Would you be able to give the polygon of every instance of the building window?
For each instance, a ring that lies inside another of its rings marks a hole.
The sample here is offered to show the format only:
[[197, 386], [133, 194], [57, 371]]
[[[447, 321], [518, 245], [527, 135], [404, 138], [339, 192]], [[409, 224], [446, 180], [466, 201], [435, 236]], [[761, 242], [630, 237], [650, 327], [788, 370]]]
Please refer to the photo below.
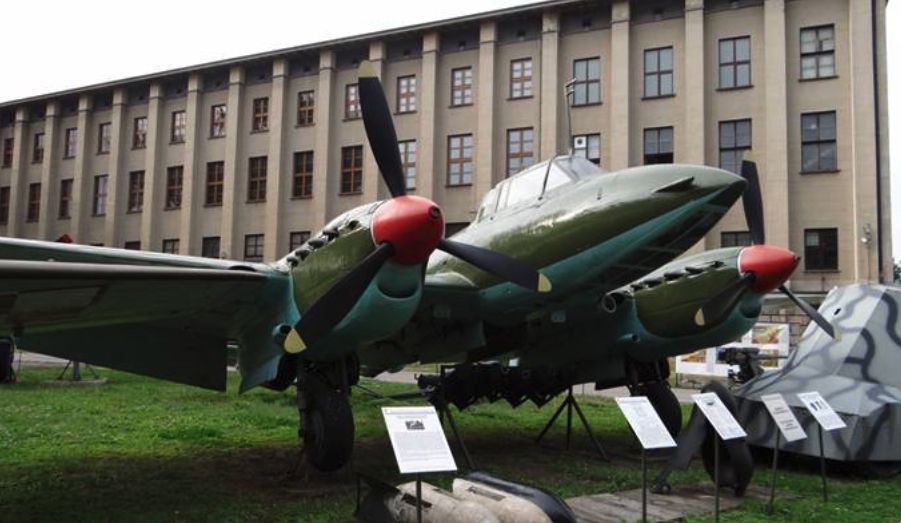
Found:
[[14, 142], [14, 138], [7, 138], [3, 140], [2, 167], [7, 168], [11, 167], [13, 160]]
[[416, 167], [417, 145], [415, 140], [407, 140], [398, 142], [399, 147], [399, 151], [404, 173], [406, 188], [408, 190], [415, 190], [416, 184], [417, 171]]
[[139, 117], [134, 119], [132, 148], [137, 149], [142, 149], [146, 148], [146, 141], [148, 125], [147, 117]]
[[71, 217], [71, 204], [74, 179], [65, 179], [60, 182], [59, 204], [58, 217], [61, 219], [67, 219]]
[[514, 99], [519, 98], [532, 97], [532, 58], [526, 58], [524, 59], [510, 61], [510, 98]]
[[644, 52], [645, 65], [644, 84], [644, 98], [652, 98], [674, 95], [673, 70], [673, 47], [667, 47], [665, 48], [651, 49]]
[[837, 229], [833, 228], [825, 228], [823, 229], [805, 229], [804, 234], [804, 252], [805, 270], [812, 271], [831, 271], [838, 270], [838, 252]]
[[10, 199], [11, 190], [9, 186], [4, 187], [0, 187], [0, 224], [8, 224], [9, 219]]
[[735, 38], [723, 39], [719, 40], [719, 89], [728, 89], [751, 86], [750, 36]]
[[220, 237], [217, 236], [213, 237], [206, 237], [202, 238], [201, 254], [203, 257], [216, 259], [220, 258]]
[[268, 160], [268, 156], [261, 156], [257, 157], [253, 157], [249, 159], [248, 186], [247, 202], [264, 202], [266, 199], [266, 183]]
[[39, 163], [43, 161], [44, 153], [45, 133], [38, 133], [34, 135], [33, 152], [32, 162]]
[[70, 128], [65, 130], [64, 151], [64, 158], [74, 158], [76, 154], [77, 138], [77, 128]]
[[268, 131], [269, 101], [268, 97], [261, 98], [257, 98], [253, 100], [253, 108], [252, 131], [255, 132], [259, 132]]
[[134, 250], [138, 251], [141, 250], [141, 242], [139, 241], [126, 241], [124, 244], [124, 249], [129, 250]]
[[94, 177], [94, 185], [92, 207], [92, 213], [96, 216], [105, 215], [106, 211], [108, 184], [108, 175], [104, 174], [105, 175], [98, 175]]
[[310, 90], [311, 91], [303, 91], [298, 93], [297, 118], [297, 125], [302, 126], [312, 125], [314, 122], [315, 100], [314, 91]]
[[224, 162], [220, 161], [207, 163], [206, 187], [205, 194], [205, 206], [217, 206], [222, 205], [223, 201], [224, 175]]
[[673, 127], [662, 127], [660, 128], [650, 128], [644, 130], [644, 165], [673, 163]]
[[472, 134], [466, 134], [464, 135], [453, 135], [448, 137], [447, 180], [447, 186], [471, 185], [472, 179], [474, 169], [473, 158], [473, 139]]
[[165, 209], [169, 210], [180, 208], [182, 203], [184, 168], [183, 166], [172, 166], [167, 169], [166, 190]]
[[742, 161], [745, 151], [750, 150], [752, 146], [752, 132], [750, 119], [744, 119], [742, 120], [719, 122], [719, 168], [738, 174], [740, 173]]
[[128, 212], [141, 212], [143, 207], [144, 191], [144, 185], [145, 173], [142, 169], [141, 171], [134, 171], [129, 173], [128, 200]]
[[573, 105], [576, 106], [587, 105], [600, 103], [600, 58], [596, 58], [580, 59], [573, 62], [574, 66]]
[[345, 88], [345, 119], [356, 119], [361, 117], [361, 113], [359, 99], [359, 91], [358, 84], [348, 84]]
[[471, 67], [465, 67], [452, 70], [452, 97], [451, 106], [458, 106], [471, 105], [473, 102], [473, 76]]
[[263, 261], [264, 247], [264, 234], [251, 234], [245, 236], [244, 261], [259, 262]]
[[829, 78], [835, 76], [835, 48], [834, 25], [823, 26], [801, 29], [800, 37], [801, 41], [801, 79]]
[[838, 170], [837, 161], [836, 112], [826, 112], [802, 114], [801, 119], [802, 163], [802, 172], [815, 172], [834, 171]]
[[596, 164], [600, 164], [600, 134], [588, 134], [586, 135], [578, 135], [573, 137], [573, 151], [576, 156], [580, 156]]
[[225, 136], [226, 130], [227, 106], [223, 104], [219, 105], [215, 105], [211, 107], [211, 113], [210, 136], [212, 138], [219, 138]]
[[173, 143], [183, 143], [186, 138], [186, 111], [176, 111], [171, 113], [171, 122], [170, 141]]
[[180, 246], [180, 239], [164, 239], [162, 242], [162, 252], [168, 254], [178, 254]]
[[305, 243], [310, 237], [310, 231], [297, 231], [295, 232], [290, 232], [289, 239], [289, 246], [291, 251], [295, 250]]
[[416, 76], [410, 76], [397, 77], [397, 113], [406, 113], [416, 111], [416, 103], [417, 83]]
[[313, 181], [314, 151], [302, 151], [294, 153], [294, 164], [293, 175], [292, 198], [308, 198], [313, 196]]
[[111, 123], [103, 123], [99, 125], [98, 132], [98, 146], [97, 153], [100, 154], [110, 153], [112, 133]]
[[730, 231], [721, 233], [721, 248], [737, 247], [750, 246], [752, 242], [750, 234], [748, 231]]
[[362, 146], [351, 146], [341, 148], [341, 179], [340, 194], [357, 194], [362, 192]]
[[40, 214], [41, 183], [30, 183], [28, 191], [28, 195], [26, 219], [27, 222], [38, 222]]
[[507, 176], [512, 176], [529, 167], [533, 164], [533, 128], [523, 128], [521, 129], [511, 129], [507, 131]]

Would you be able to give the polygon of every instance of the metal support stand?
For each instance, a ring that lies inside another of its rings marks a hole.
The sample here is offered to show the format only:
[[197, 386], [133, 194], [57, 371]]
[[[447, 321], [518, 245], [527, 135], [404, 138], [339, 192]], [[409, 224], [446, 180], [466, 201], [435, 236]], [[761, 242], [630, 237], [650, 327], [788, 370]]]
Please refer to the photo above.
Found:
[[421, 475], [416, 473], [416, 505], [417, 523], [422, 523], [422, 490]]
[[715, 504], [715, 522], [719, 523], [720, 517], [720, 483], [719, 479], [720, 473], [720, 439], [719, 434], [714, 431], [714, 480], [715, 486], [714, 490]]
[[574, 397], [572, 387], [569, 387], [566, 398], [564, 400], [536, 439], [536, 444], [540, 442], [565, 408], [567, 412], [566, 443], [566, 450], [570, 449], [572, 426], [572, 411], [575, 410], [596, 450], [603, 460], [609, 462], [610, 459], [601, 445], [595, 436], [589, 423]]
[[776, 488], [777, 473], [779, 449], [781, 434], [777, 428], [775, 436], [775, 443], [773, 453], [771, 487], [769, 500], [767, 510], [767, 515], [772, 515], [774, 508], [774, 503]]
[[[64, 376], [71, 366], [72, 370], [72, 377], [70, 381], [77, 382], [81, 381], [82, 376], [81, 373], [82, 362], [69, 360], [61, 373], [57, 378], [57, 380], [63, 380]], [[99, 379], [99, 376], [91, 365], [85, 364], [84, 365], [91, 373], [95, 379]]]
[[641, 456], [642, 478], [642, 522], [647, 523], [647, 494], [648, 490], [647, 485], [647, 473], [646, 452], [643, 445], [641, 448]]
[[818, 434], [820, 454], [820, 464], [823, 489], [823, 501], [828, 503], [828, 492], [827, 485], [826, 466], [823, 436], [823, 430], [822, 426], [818, 424]]
[[438, 396], [431, 401], [438, 411], [439, 419], [443, 427], [445, 417], [449, 423], [453, 434], [463, 454], [466, 465], [469, 470], [475, 470], [471, 456], [458, 428], [454, 418], [451, 413], [449, 406], [442, 397]]

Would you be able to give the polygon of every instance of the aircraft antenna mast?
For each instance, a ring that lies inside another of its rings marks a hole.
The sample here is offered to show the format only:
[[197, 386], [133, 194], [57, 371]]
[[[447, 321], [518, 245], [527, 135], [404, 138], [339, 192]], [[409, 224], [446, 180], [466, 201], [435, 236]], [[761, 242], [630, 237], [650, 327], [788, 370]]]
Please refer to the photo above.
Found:
[[574, 155], [573, 142], [573, 124], [572, 109], [574, 98], [575, 89], [574, 88], [577, 80], [574, 78], [564, 85], [564, 94], [566, 102], [566, 108], [567, 112], [568, 124], [569, 155]]

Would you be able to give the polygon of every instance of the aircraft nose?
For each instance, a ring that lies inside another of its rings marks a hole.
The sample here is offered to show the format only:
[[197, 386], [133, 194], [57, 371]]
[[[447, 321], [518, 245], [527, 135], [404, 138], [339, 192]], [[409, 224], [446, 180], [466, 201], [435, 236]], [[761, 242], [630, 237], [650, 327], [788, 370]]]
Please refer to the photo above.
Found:
[[783, 248], [765, 245], [753, 245], [742, 250], [739, 257], [739, 270], [743, 273], [753, 273], [756, 277], [751, 287], [757, 294], [764, 294], [775, 289], [784, 283], [791, 276], [801, 259], [794, 252]]

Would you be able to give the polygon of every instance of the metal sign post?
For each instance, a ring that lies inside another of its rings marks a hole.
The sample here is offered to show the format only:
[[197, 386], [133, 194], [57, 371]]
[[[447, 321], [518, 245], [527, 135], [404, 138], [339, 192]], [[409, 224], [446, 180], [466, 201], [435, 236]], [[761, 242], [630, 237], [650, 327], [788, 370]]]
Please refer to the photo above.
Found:
[[416, 473], [416, 505], [417, 523], [422, 523], [422, 491], [421, 474]]
[[789, 443], [805, 439], [807, 436], [791, 409], [781, 394], [776, 393], [760, 396], [776, 426], [771, 477], [771, 490], [766, 513], [773, 514], [774, 505], [776, 486], [779, 448], [782, 437]]
[[778, 460], [779, 449], [781, 433], [777, 430], [775, 434], [775, 442], [773, 451], [773, 455], [771, 477], [771, 489], [768, 503], [767, 512], [768, 515], [772, 515], [774, 507], [774, 503], [776, 487]]
[[720, 438], [718, 433], [714, 430], [714, 485], [715, 509], [714, 514], [715, 518], [715, 522], [719, 523], [720, 517], [720, 455], [719, 457]]
[[642, 445], [641, 452], [642, 482], [642, 522], [645, 523], [647, 522], [647, 474], [646, 451]]
[[748, 437], [746, 433], [718, 395], [713, 392], [692, 395], [692, 399], [706, 419], [714, 429], [714, 469], [715, 521], [719, 522], [720, 502], [720, 440], [730, 440]]
[[824, 430], [829, 431], [842, 429], [846, 427], [845, 423], [824, 398], [816, 391], [801, 393], [797, 394], [798, 399], [802, 402], [818, 423], [818, 440], [820, 452], [820, 468], [823, 485], [823, 498], [824, 502], [828, 502], [828, 497], [826, 471], [825, 451], [823, 433]]
[[823, 489], [823, 499], [824, 503], [828, 501], [827, 476], [826, 475], [826, 465], [824, 448], [823, 431], [822, 425], [818, 425], [818, 439], [820, 454], [820, 467]]

